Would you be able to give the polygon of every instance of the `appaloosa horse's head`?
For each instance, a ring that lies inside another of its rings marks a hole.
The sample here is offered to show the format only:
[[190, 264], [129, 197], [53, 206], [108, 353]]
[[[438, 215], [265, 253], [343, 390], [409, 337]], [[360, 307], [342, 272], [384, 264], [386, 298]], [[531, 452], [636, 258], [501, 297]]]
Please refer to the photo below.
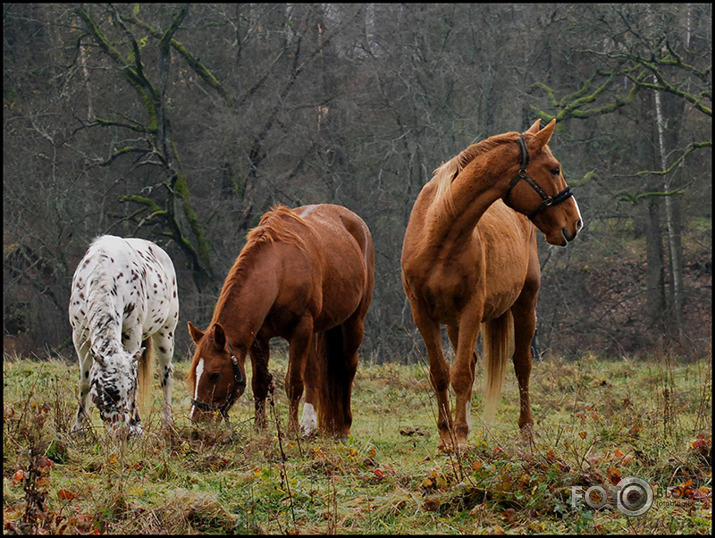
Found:
[[539, 130], [540, 120], [537, 120], [530, 128], [516, 139], [519, 149], [519, 171], [510, 183], [504, 199], [505, 203], [515, 210], [525, 215], [543, 232], [548, 243], [559, 246], [564, 246], [575, 237], [584, 224], [577, 204], [564, 178], [560, 163], [553, 155], [547, 144], [554, 131], [556, 123], [553, 119], [547, 126]]
[[228, 412], [235, 401], [245, 392], [246, 378], [244, 365], [246, 350], [238, 350], [240, 354], [236, 356], [227, 340], [222, 326], [218, 323], [212, 323], [205, 333], [196, 328], [192, 323], [188, 322], [189, 331], [196, 347], [188, 377], [188, 384], [193, 396], [190, 418], [192, 422], [206, 421], [214, 417], [219, 420], [228, 418]]
[[107, 425], [109, 434], [114, 437], [124, 438], [143, 435], [137, 405], [138, 373], [138, 362], [145, 348], [142, 348], [134, 354], [123, 351], [119, 351], [110, 355], [104, 356], [98, 352], [92, 351], [94, 361], [89, 373], [90, 389], [91, 398], [99, 410], [102, 419]]

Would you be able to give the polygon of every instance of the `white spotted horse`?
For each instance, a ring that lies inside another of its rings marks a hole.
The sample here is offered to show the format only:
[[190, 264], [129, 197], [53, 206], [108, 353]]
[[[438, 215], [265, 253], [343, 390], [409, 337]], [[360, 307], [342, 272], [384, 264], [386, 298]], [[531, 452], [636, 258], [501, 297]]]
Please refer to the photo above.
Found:
[[171, 424], [171, 397], [173, 382], [174, 333], [179, 309], [175, 271], [171, 260], [164, 250], [148, 240], [103, 235], [92, 243], [74, 273], [69, 308], [69, 316], [73, 331], [73, 340], [80, 366], [79, 407], [73, 433], [81, 432], [89, 415], [89, 397], [94, 401], [111, 435], [126, 437], [143, 435], [138, 409], [143, 409], [151, 386], [153, 354], [158, 358], [164, 401], [163, 418]]

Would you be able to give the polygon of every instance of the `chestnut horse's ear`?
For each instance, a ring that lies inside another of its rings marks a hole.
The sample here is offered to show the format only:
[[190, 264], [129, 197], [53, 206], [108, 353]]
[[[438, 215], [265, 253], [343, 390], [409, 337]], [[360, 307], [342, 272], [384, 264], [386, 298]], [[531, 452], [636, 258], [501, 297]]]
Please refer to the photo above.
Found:
[[536, 134], [539, 130], [541, 120], [539, 117], [529, 128], [524, 132], [527, 133]]
[[189, 321], [188, 322], [188, 329], [194, 343], [198, 344], [201, 339], [203, 338], [204, 334]]
[[543, 148], [549, 141], [555, 129], [556, 124], [556, 120], [552, 118], [551, 122], [537, 133], [535, 133], [535, 138], [537, 141], [540, 148]]
[[223, 350], [225, 346], [226, 342], [225, 334], [223, 328], [218, 322], [213, 325], [213, 338], [217, 349]]

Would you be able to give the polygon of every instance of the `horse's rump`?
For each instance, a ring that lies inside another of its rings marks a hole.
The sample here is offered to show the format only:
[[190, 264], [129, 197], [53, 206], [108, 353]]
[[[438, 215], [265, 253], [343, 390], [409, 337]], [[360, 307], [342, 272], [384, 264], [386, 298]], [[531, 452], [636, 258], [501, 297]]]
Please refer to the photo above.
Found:
[[325, 204], [318, 206], [303, 206], [294, 210], [303, 220], [308, 228], [312, 231], [309, 245], [312, 250], [311, 255], [320, 262], [319, 266], [314, 263], [313, 268], [320, 271], [322, 282], [322, 308], [317, 320], [316, 330], [328, 329], [341, 323], [360, 309], [366, 310], [372, 296], [374, 276], [374, 252], [371, 234], [363, 221], [352, 212], [341, 206]]

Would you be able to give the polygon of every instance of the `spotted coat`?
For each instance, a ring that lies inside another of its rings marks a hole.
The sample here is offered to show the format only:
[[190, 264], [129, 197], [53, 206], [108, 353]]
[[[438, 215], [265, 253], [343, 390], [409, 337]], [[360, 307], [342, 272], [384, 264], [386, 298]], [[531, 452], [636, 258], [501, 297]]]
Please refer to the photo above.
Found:
[[171, 393], [173, 385], [173, 367], [174, 335], [179, 309], [175, 271], [171, 260], [165, 251], [150, 241], [135, 238], [125, 239], [105, 234], [92, 243], [74, 273], [69, 308], [69, 316], [73, 331], [73, 339], [80, 365], [79, 406], [73, 432], [81, 431], [89, 415], [88, 403], [91, 396], [111, 434], [117, 434], [125, 424], [130, 435], [141, 435], [142, 431], [137, 402], [137, 388], [149, 391], [147, 387], [139, 387], [138, 371], [143, 361], [149, 359], [143, 355], [146, 347], [158, 357], [160, 376], [164, 397], [164, 419], [171, 422]]

